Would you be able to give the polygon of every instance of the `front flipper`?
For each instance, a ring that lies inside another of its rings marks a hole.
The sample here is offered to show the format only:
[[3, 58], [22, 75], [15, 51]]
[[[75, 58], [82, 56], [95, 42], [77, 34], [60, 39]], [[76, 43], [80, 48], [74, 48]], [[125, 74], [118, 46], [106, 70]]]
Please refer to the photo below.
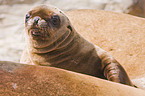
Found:
[[105, 51], [99, 47], [95, 45], [95, 47], [97, 54], [99, 57], [101, 61], [102, 71], [106, 79], [110, 80], [111, 81], [120, 83], [136, 87], [134, 84], [133, 86], [133, 84], [129, 78], [126, 72], [122, 66], [109, 54], [107, 54], [109, 53]]
[[134, 86], [128, 76], [126, 72], [122, 66], [114, 59], [113, 58], [109, 58], [105, 60], [102, 60], [102, 63], [104, 67], [103, 70], [104, 75], [107, 79], [111, 81], [120, 83], [132, 86]]

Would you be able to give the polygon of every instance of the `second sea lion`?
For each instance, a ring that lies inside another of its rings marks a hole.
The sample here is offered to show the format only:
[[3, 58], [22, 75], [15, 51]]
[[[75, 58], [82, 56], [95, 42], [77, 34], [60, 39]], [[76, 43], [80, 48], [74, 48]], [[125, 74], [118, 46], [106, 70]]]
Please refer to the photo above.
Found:
[[50, 5], [49, 6], [43, 5], [41, 5], [36, 7], [31, 10], [26, 14], [25, 23], [26, 30], [27, 34], [27, 45], [22, 56], [21, 61], [22, 63], [26, 63], [39, 65], [46, 66], [52, 66], [61, 68], [77, 72], [94, 76], [116, 82], [129, 85], [134, 86], [130, 80], [127, 74], [122, 66], [110, 55], [105, 51], [99, 47], [89, 42], [79, 35], [76, 31], [71, 24], [69, 20], [63, 12], [57, 8]]
[[103, 80], [99, 78], [78, 73], [58, 68], [50, 67], [39, 66], [29, 65], [14, 62], [4, 61], [0, 61], [0, 96], [145, 96], [145, 91], [137, 88], [132, 87], [117, 83], [108, 81], [109, 80]]

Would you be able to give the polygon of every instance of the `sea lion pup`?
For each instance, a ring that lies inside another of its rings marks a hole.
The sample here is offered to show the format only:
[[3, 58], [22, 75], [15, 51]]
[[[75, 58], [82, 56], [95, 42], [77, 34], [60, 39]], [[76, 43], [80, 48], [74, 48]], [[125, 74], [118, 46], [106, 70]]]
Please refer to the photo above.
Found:
[[94, 76], [101, 78], [108, 79], [108, 80], [132, 86], [134, 86], [130, 80], [127, 74], [121, 65], [110, 55], [108, 53], [97, 46], [89, 42], [79, 35], [76, 31], [71, 24], [69, 20], [63, 12], [57, 8], [50, 5], [46, 6], [47, 5], [41, 5], [36, 7], [29, 11], [26, 15], [25, 22], [25, 26], [27, 34], [27, 45], [21, 60], [22, 63], [26, 63], [45, 66], [52, 66], [69, 70]]
[[117, 83], [108, 81], [109, 80], [104, 80], [83, 74], [81, 74], [65, 70], [59, 68], [30, 65], [26, 65], [18, 63], [5, 61], [0, 61], [0, 96], [145, 96], [145, 91], [140, 89]]

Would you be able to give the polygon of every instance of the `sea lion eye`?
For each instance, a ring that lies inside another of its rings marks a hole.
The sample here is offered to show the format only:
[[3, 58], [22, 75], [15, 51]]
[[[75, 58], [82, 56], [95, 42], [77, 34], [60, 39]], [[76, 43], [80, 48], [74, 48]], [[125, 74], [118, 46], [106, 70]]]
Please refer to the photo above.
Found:
[[25, 20], [27, 22], [30, 17], [30, 13], [29, 15], [27, 12]]
[[58, 15], [54, 15], [52, 16], [51, 17], [50, 22], [51, 22], [53, 26], [58, 26], [60, 23], [60, 19]]
[[69, 25], [66, 27], [72, 31], [72, 27]]

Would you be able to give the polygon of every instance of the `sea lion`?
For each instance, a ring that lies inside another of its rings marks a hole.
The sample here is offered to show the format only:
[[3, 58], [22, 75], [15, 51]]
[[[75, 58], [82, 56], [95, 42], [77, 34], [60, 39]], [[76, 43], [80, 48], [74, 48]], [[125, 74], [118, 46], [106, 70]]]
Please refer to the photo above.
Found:
[[134, 86], [130, 80], [127, 74], [122, 66], [110, 55], [105, 51], [99, 47], [91, 43], [86, 40], [76, 32], [76, 31], [71, 24], [69, 20], [63, 12], [57, 8], [53, 6], [49, 5], [48, 6], [44, 5], [39, 5], [41, 6], [37, 6], [31, 10], [26, 14], [25, 22], [25, 26], [27, 34], [27, 45], [22, 56], [21, 62], [24, 63], [46, 66], [52, 66], [61, 68], [73, 71], [90, 75], [101, 78], [120, 83], [125, 84], [132, 86]]
[[107, 80], [103, 80], [99, 78], [78, 73], [65, 70], [59, 68], [30, 65], [23, 64], [12, 62], [4, 61], [0, 61], [0, 96], [49, 96], [145, 96], [145, 91], [140, 89], [135, 88], [125, 85], [113, 82], [111, 82]]
[[87, 40], [90, 42], [99, 46], [108, 52], [117, 59], [117, 60], [125, 69], [131, 79], [138, 78], [138, 76], [141, 77], [145, 77], [145, 65], [144, 67], [145, 61], [144, 62], [145, 54], [145, 28], [145, 19], [127, 14], [111, 12], [109, 11], [100, 10], [90, 9], [76, 9], [78, 10], [74, 10], [68, 11], [65, 13], [71, 22], [71, 23], [77, 31], [80, 34]]

